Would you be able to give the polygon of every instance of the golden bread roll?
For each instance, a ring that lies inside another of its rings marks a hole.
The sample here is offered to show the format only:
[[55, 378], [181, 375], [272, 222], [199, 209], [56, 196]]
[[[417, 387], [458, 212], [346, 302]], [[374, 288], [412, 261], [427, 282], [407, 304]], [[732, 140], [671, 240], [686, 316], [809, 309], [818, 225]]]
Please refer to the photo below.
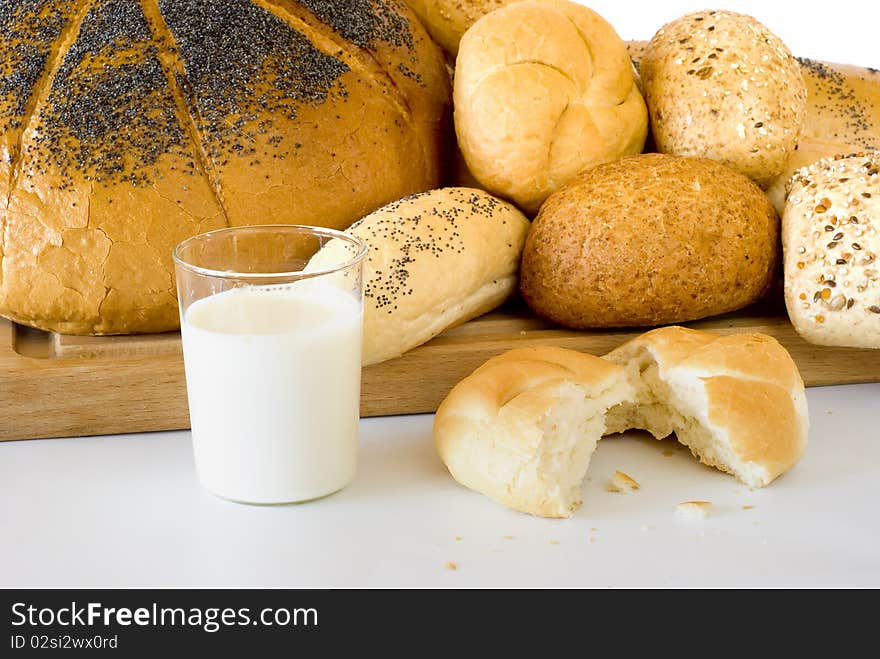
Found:
[[795, 330], [809, 342], [822, 345], [880, 349], [880, 151], [822, 160], [797, 172], [792, 180], [782, 222], [786, 306]]
[[440, 45], [443, 50], [454, 58], [457, 55], [461, 38], [470, 26], [480, 18], [488, 13], [518, 0], [406, 0], [408, 5], [412, 8], [427, 29], [434, 41]]
[[528, 305], [540, 315], [571, 328], [650, 326], [683, 322], [736, 310], [759, 299], [772, 282], [779, 244], [779, 218], [766, 196], [752, 181], [714, 161], [657, 154], [646, 154], [593, 168], [547, 199], [532, 227], [523, 254], [520, 289]]
[[605, 416], [608, 409], [634, 397], [624, 369], [594, 356], [559, 348], [544, 347], [515, 350], [491, 359], [455, 387], [437, 410], [433, 432], [437, 451], [456, 481], [515, 510], [545, 517], [569, 517], [582, 503], [581, 485], [597, 442], [605, 432]]
[[[456, 481], [515, 510], [546, 517], [569, 517], [582, 503], [581, 486], [599, 439], [604, 435], [642, 428], [661, 440], [673, 433], [702, 462], [732, 475], [750, 487], [763, 487], [795, 465], [806, 447], [809, 419], [803, 383], [792, 358], [772, 337], [756, 334], [723, 337], [673, 326], [648, 333], [624, 345], [602, 359], [574, 351], [550, 347], [519, 349], [491, 359], [457, 385], [438, 408], [434, 423], [434, 441], [439, 455]], [[612, 480], [618, 491], [633, 491], [640, 487], [632, 478], [620, 473]]]
[[[363, 363], [369, 365], [397, 357], [448, 329], [489, 311], [501, 304], [515, 291], [519, 261], [529, 224], [528, 220], [514, 207], [479, 190], [463, 188], [448, 188], [414, 195], [387, 205], [354, 224], [347, 232], [366, 241], [369, 249], [365, 270], [365, 293]], [[313, 257], [307, 268], [313, 269], [339, 262], [341, 246], [331, 242]]]
[[662, 27], [650, 42], [642, 57], [640, 70], [651, 119], [652, 133], [658, 152], [715, 159], [744, 174], [766, 189], [782, 173], [797, 144], [803, 125], [807, 100], [807, 90], [799, 65], [781, 40], [752, 17], [725, 11], [702, 11], [685, 16]]
[[21, 0], [1, 4], [0, 20], [0, 192], [0, 315], [43, 329], [98, 334], [171, 330], [179, 325], [171, 255], [175, 243], [195, 234], [227, 225], [297, 223], [343, 228], [386, 202], [439, 185], [451, 90], [443, 54], [402, 0], [369, 0], [347, 5], [319, 0], [286, 0], [270, 3], [247, 0]]
[[506, 6], [481, 18], [467, 31], [460, 44], [454, 83], [455, 123], [458, 142], [469, 169], [484, 188], [517, 204], [522, 209], [532, 214], [551, 193], [578, 174], [594, 165], [642, 152], [647, 131], [647, 110], [635, 81], [633, 67], [623, 42], [607, 22], [588, 8], [563, 0], [527, 0]]
[[764, 487], [798, 462], [806, 447], [809, 418], [804, 386], [797, 367], [786, 350], [772, 337], [759, 334], [743, 334], [724, 337], [678, 327], [668, 327], [649, 332], [612, 351], [604, 358], [625, 368], [631, 385], [637, 392], [635, 399], [611, 410], [607, 418], [608, 432], [621, 432], [635, 428], [646, 430], [660, 440], [673, 433], [703, 463], [731, 474], [749, 487]]

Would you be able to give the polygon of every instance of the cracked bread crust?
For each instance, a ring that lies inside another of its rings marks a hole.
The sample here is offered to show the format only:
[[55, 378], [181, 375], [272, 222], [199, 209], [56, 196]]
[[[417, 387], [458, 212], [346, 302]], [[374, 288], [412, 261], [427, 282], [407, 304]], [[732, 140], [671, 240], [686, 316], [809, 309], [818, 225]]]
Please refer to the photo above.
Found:
[[[42, 329], [78, 334], [105, 334], [166, 331], [179, 325], [170, 250], [183, 238], [228, 225], [295, 223], [343, 228], [384, 203], [439, 184], [450, 91], [442, 54], [400, 0], [358, 0], [345, 16], [319, 11], [321, 3], [289, 0], [173, 0], [28, 0], [0, 4], [0, 60], [19, 62], [15, 84], [0, 84], [0, 315]], [[49, 14], [58, 20], [40, 23]]]

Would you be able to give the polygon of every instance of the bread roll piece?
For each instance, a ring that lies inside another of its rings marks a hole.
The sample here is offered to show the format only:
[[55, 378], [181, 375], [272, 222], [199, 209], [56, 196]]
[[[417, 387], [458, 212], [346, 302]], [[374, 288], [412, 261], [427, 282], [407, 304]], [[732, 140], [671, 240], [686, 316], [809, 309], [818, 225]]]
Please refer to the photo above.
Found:
[[807, 100], [806, 86], [798, 64], [783, 42], [754, 18], [728, 11], [702, 11], [685, 16], [666, 25], [653, 37], [642, 58], [640, 69], [651, 117], [652, 132], [658, 150], [664, 153], [711, 158], [732, 167], [766, 188], [781, 174], [795, 149], [803, 126]]
[[792, 179], [783, 218], [783, 239], [786, 306], [795, 329], [809, 342], [822, 345], [880, 349], [880, 151], [871, 153], [826, 159], [798, 171]]
[[647, 133], [647, 109], [635, 82], [632, 64], [623, 42], [607, 22], [588, 8], [563, 0], [527, 0], [506, 6], [479, 19], [463, 36], [457, 58], [454, 89], [455, 123], [459, 145], [470, 170], [485, 189], [511, 200], [528, 213], [535, 213], [549, 194], [589, 167], [641, 152]]
[[559, 348], [545, 347], [515, 350], [490, 360], [457, 385], [437, 410], [434, 425], [434, 439], [439, 455], [457, 481], [515, 510], [545, 517], [569, 517], [582, 503], [581, 485], [597, 443], [605, 431], [605, 415], [608, 409], [632, 398], [634, 393], [623, 368], [597, 357]]
[[[515, 290], [517, 269], [529, 222], [518, 210], [482, 191], [468, 188], [447, 188], [411, 196], [387, 205], [354, 224], [347, 232], [364, 240], [370, 246], [364, 274], [365, 286], [363, 364], [369, 365], [397, 357], [448, 329], [485, 313], [501, 304]], [[345, 246], [331, 242], [310, 261], [308, 268], [313, 269], [339, 262]]]
[[804, 385], [797, 368], [787, 351], [771, 337], [758, 334], [744, 334], [724, 337], [678, 327], [667, 327], [649, 332], [607, 354], [604, 358], [625, 368], [637, 398], [610, 410], [607, 420], [608, 432], [621, 432], [635, 428], [646, 430], [659, 440], [673, 433], [703, 463], [733, 475], [750, 487], [764, 487], [794, 465], [801, 458], [806, 445], [809, 421]]
[[520, 287], [526, 301], [537, 314], [572, 328], [652, 326], [682, 322], [733, 311], [757, 300], [771, 286], [779, 242], [779, 217], [762, 191], [747, 178], [713, 161], [656, 154], [647, 154], [600, 166], [577, 178], [547, 200], [530, 231], [523, 256]]
[[460, 39], [469, 27], [480, 18], [488, 13], [518, 0], [405, 0], [418, 16], [435, 42], [439, 44], [443, 50], [454, 58], [458, 53]]

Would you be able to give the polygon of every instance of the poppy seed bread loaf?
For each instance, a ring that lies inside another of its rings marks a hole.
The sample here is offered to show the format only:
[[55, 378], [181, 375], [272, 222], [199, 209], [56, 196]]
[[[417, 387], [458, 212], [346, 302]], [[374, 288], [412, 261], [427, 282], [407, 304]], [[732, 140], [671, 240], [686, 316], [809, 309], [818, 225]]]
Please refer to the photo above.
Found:
[[229, 225], [295, 223], [343, 228], [383, 204], [439, 184], [450, 91], [443, 55], [402, 0], [355, 0], [345, 3], [302, 0], [21, 0], [0, 3], [0, 315], [40, 328], [71, 333], [103, 334], [170, 330], [179, 325], [170, 252], [177, 242], [200, 232]]
[[772, 281], [779, 247], [779, 218], [770, 202], [757, 185], [744, 176], [712, 160], [649, 153], [596, 167], [569, 183], [545, 202], [529, 233], [522, 260], [520, 288], [527, 303], [541, 316], [571, 328], [644, 327], [684, 322], [733, 311], [754, 302], [767, 291]]

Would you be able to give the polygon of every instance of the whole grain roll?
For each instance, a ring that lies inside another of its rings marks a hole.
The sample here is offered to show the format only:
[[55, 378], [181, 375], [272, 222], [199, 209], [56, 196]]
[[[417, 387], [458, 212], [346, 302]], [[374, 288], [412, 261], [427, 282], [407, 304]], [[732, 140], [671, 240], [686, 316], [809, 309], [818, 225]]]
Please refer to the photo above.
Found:
[[822, 345], [880, 349], [880, 151], [822, 160], [797, 172], [789, 184], [789, 193], [782, 221], [786, 305], [795, 330], [809, 342]]
[[625, 45], [610, 25], [592, 10], [565, 0], [523, 0], [498, 9], [478, 20], [465, 34], [460, 43], [454, 85], [455, 123], [458, 142], [468, 167], [483, 188], [512, 201], [528, 213], [534, 213], [551, 193], [589, 167], [641, 152], [647, 133], [647, 110], [635, 80], [632, 64]]
[[529, 234], [522, 259], [520, 291], [535, 312], [560, 324], [575, 328], [651, 326], [683, 322], [733, 311], [758, 300], [771, 284], [779, 245], [779, 218], [765, 194], [749, 179], [713, 161], [656, 154], [646, 154], [593, 168], [547, 199]]
[[[369, 365], [397, 357], [448, 329], [490, 311], [506, 300], [516, 290], [517, 272], [529, 222], [516, 208], [480, 190], [464, 188], [447, 188], [411, 196], [389, 204], [357, 222], [347, 232], [365, 241], [369, 248], [364, 275], [365, 283], [363, 363]], [[340, 262], [339, 246], [331, 242], [310, 260], [309, 269]]]
[[0, 5], [0, 315], [47, 330], [99, 334], [171, 330], [179, 323], [170, 251], [182, 238], [227, 225], [294, 223], [343, 228], [386, 202], [439, 185], [451, 90], [443, 54], [402, 0], [360, 0], [343, 3], [318, 0], [153, 0], [18, 0]]
[[807, 98], [806, 85], [798, 63], [782, 41], [754, 18], [728, 11], [703, 11], [687, 15], [664, 26], [653, 37], [641, 59], [640, 71], [650, 112], [652, 132], [658, 150], [663, 153], [710, 158], [736, 169], [766, 188], [781, 174], [797, 145], [805, 117]]

